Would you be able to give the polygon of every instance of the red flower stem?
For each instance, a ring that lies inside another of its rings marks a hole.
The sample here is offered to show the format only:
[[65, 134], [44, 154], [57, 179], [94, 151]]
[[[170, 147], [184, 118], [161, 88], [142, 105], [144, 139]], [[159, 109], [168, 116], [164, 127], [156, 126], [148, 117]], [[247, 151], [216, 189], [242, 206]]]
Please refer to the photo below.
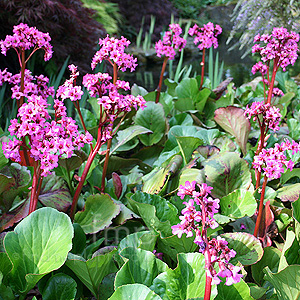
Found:
[[206, 279], [205, 288], [205, 292], [204, 299], [202, 300], [210, 300], [211, 292], [211, 285], [212, 279], [206, 272]]
[[117, 75], [118, 69], [116, 63], [114, 63], [113, 66], [113, 84], [115, 85], [117, 80], [118, 74]]
[[157, 90], [156, 98], [155, 103], [158, 103], [159, 101], [162, 85], [164, 74], [168, 60], [168, 57], [165, 57], [163, 63], [161, 72], [160, 77], [159, 84]]
[[268, 93], [267, 103], [271, 103], [272, 94], [275, 80], [276, 75], [278, 68], [277, 69], [278, 60], [280, 59], [276, 58], [275, 57], [274, 63], [272, 75], [271, 81]]
[[201, 81], [199, 89], [200, 91], [203, 85], [204, 77], [205, 61], [205, 48], [203, 48], [202, 62], [200, 64], [202, 68], [201, 69]]
[[30, 200], [29, 212], [28, 215], [32, 213], [32, 212], [36, 210], [38, 199], [38, 195], [40, 195], [36, 192], [39, 192], [39, 182], [40, 172], [39, 167], [35, 162], [34, 171], [32, 185]]
[[107, 170], [109, 160], [110, 150], [112, 143], [112, 139], [109, 139], [107, 143], [107, 147], [105, 159], [103, 168], [102, 177], [101, 185], [101, 189], [100, 189], [102, 193], [104, 193], [105, 187], [105, 181]]
[[265, 189], [267, 184], [267, 176], [265, 176], [264, 179], [262, 187], [261, 195], [260, 200], [259, 209], [256, 221], [254, 232], [254, 236], [257, 237], [258, 237], [258, 232], [262, 217], [263, 211], [263, 206], [265, 193]]
[[[24, 91], [25, 74], [25, 69], [26, 65], [25, 58], [25, 50], [21, 50], [21, 81], [20, 92], [23, 93]], [[21, 96], [20, 101], [18, 101], [18, 108], [20, 108], [20, 107], [24, 102], [24, 96]]]
[[73, 199], [71, 208], [70, 215], [71, 220], [75, 219], [74, 218], [75, 213], [77, 205], [78, 200], [83, 186], [88, 173], [91, 165], [93, 161], [101, 146], [101, 137], [98, 136], [98, 139], [94, 149], [91, 151], [84, 169], [80, 180], [77, 186]]

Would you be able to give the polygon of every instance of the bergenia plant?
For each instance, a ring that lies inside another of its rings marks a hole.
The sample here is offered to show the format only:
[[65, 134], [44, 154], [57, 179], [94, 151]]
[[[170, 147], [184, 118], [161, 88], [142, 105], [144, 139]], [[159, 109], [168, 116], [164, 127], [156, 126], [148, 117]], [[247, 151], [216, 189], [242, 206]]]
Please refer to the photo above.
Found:
[[[220, 277], [226, 277], [225, 285], [229, 285], [239, 282], [243, 276], [240, 272], [241, 268], [233, 265], [229, 262], [231, 258], [235, 257], [236, 252], [228, 247], [228, 243], [225, 239], [220, 237], [209, 239], [207, 232], [208, 228], [215, 229], [219, 226], [214, 218], [214, 214], [218, 212], [220, 200], [209, 197], [212, 187], [211, 187], [204, 183], [198, 185], [195, 180], [192, 182], [186, 181], [184, 186], [181, 184], [178, 190], [178, 195], [183, 201], [188, 195], [189, 199], [188, 202], [182, 202], [186, 206], [182, 211], [182, 216], [178, 217], [182, 220], [179, 224], [172, 226], [172, 232], [180, 238], [184, 232], [188, 238], [195, 234], [194, 242], [199, 246], [199, 251], [205, 256], [206, 279], [204, 300], [209, 300], [211, 293], [211, 284], [218, 284], [221, 282]], [[201, 207], [201, 212], [196, 209], [195, 204]]]
[[205, 60], [205, 49], [208, 49], [212, 47], [216, 48], [218, 47], [218, 43], [217, 36], [222, 33], [222, 28], [217, 24], [215, 25], [211, 22], [210, 22], [200, 27], [196, 24], [191, 28], [189, 30], [189, 35], [194, 36], [194, 43], [201, 51], [202, 49], [202, 62], [200, 63], [201, 67], [201, 80], [199, 89], [201, 89], [203, 85], [204, 76]]
[[[107, 61], [113, 66], [113, 77], [106, 73], [86, 74], [83, 78], [83, 84], [89, 92], [91, 97], [97, 97], [100, 108], [100, 115], [98, 127], [98, 132], [95, 146], [92, 147], [80, 180], [75, 192], [73, 199], [70, 216], [73, 218], [76, 210], [76, 206], [85, 180], [92, 163], [99, 151], [101, 146], [107, 142], [107, 149], [103, 168], [100, 192], [104, 192], [105, 184], [105, 180], [109, 157], [112, 139], [126, 115], [133, 108], [137, 109], [145, 107], [145, 100], [140, 96], [135, 96], [128, 94], [124, 95], [121, 91], [129, 91], [130, 87], [128, 82], [118, 80], [118, 70], [125, 71], [129, 69], [134, 72], [136, 65], [136, 59], [131, 55], [125, 53], [125, 49], [131, 43], [125, 38], [118, 39], [107, 37], [99, 40], [100, 48], [93, 57], [91, 66], [93, 70], [99, 62]], [[79, 104], [75, 96], [74, 102], [83, 124], [85, 124], [80, 112]], [[67, 90], [74, 90], [76, 86], [72, 86], [74, 81], [66, 83]], [[115, 121], [119, 118], [118, 124], [113, 128]], [[74, 68], [73, 73], [77, 72]], [[79, 88], [77, 93], [80, 93]]]
[[158, 57], [164, 57], [162, 68], [160, 76], [158, 88], [157, 87], [156, 101], [154, 102], [158, 103], [159, 101], [162, 85], [163, 78], [165, 70], [168, 60], [172, 60], [175, 58], [176, 52], [175, 50], [182, 51], [186, 45], [186, 41], [183, 37], [179, 36], [182, 34], [182, 30], [179, 24], [170, 24], [169, 27], [169, 31], [166, 31], [163, 37], [163, 39], [156, 42], [155, 47], [156, 52]]
[[[264, 149], [266, 145], [266, 138], [269, 130], [275, 131], [279, 130], [279, 125], [282, 116], [279, 109], [273, 106], [272, 99], [276, 96], [282, 96], [284, 93], [274, 86], [276, 74], [280, 66], [284, 71], [289, 64], [293, 65], [297, 58], [299, 35], [294, 32], [289, 33], [284, 27], [280, 28], [274, 28], [271, 34], [257, 35], [254, 39], [255, 44], [252, 49], [252, 53], [259, 53], [261, 56], [261, 60], [253, 66], [252, 71], [253, 74], [260, 72], [263, 78], [264, 92], [264, 102], [254, 102], [246, 108], [245, 114], [248, 118], [258, 122], [260, 130], [260, 137], [254, 159], [253, 166], [255, 170], [256, 184], [256, 189], [260, 188], [261, 175], [263, 171], [265, 180], [263, 180], [259, 207], [254, 234], [257, 238], [263, 211], [263, 204], [266, 185], [268, 180], [279, 178], [284, 171], [283, 166], [292, 169], [293, 165], [292, 161], [285, 161], [284, 150], [291, 150], [298, 153], [298, 143], [286, 141], [280, 145], [276, 145], [273, 149]], [[273, 65], [272, 74], [270, 74], [271, 63]]]
[[[86, 143], [91, 143], [92, 139], [90, 134], [79, 134], [78, 127], [73, 119], [67, 116], [65, 107], [62, 101], [56, 98], [54, 107], [55, 113], [54, 119], [52, 119], [48, 111], [47, 97], [51, 95], [54, 98], [54, 91], [53, 87], [49, 88], [47, 86], [49, 80], [42, 75], [33, 77], [30, 71], [25, 68], [27, 62], [34, 52], [42, 47], [45, 51], [44, 59], [47, 60], [51, 58], [52, 53], [49, 35], [38, 31], [36, 28], [29, 27], [25, 23], [14, 27], [14, 35], [7, 36], [5, 40], [1, 42], [2, 53], [6, 55], [7, 50], [11, 48], [15, 49], [19, 59], [21, 70], [20, 74], [13, 75], [5, 70], [1, 73], [0, 85], [5, 81], [13, 84], [12, 91], [12, 98], [16, 98], [18, 105], [18, 111], [17, 118], [11, 120], [11, 124], [8, 129], [13, 138], [3, 143], [3, 147], [4, 155], [12, 160], [28, 166], [33, 166], [33, 178], [30, 199], [29, 214], [36, 209], [43, 179], [46, 176], [50, 174], [52, 170], [58, 166], [58, 161], [60, 157], [71, 157], [75, 149], [79, 149]], [[33, 47], [33, 49], [29, 56], [25, 59], [25, 51]]]

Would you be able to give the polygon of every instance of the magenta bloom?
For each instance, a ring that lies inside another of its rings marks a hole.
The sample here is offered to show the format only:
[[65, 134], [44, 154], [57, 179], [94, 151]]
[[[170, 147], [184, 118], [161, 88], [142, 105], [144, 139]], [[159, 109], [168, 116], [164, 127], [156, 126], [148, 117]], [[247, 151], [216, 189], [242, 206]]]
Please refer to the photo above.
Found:
[[274, 28], [270, 35], [266, 34], [261, 35], [259, 34], [255, 36], [254, 41], [260, 43], [255, 44], [252, 49], [252, 53], [260, 53], [262, 61], [267, 64], [272, 60], [277, 60], [277, 66], [282, 67], [284, 71], [289, 64], [294, 65], [295, 62], [298, 56], [297, 52], [298, 48], [299, 35], [294, 32], [288, 32], [286, 28], [280, 27], [282, 28]]
[[111, 64], [116, 63], [119, 69], [124, 72], [129, 68], [131, 72], [135, 70], [137, 64], [136, 61], [138, 60], [131, 55], [125, 53], [125, 48], [129, 47], [130, 41], [123, 37], [121, 39], [117, 39], [113, 37], [109, 37], [107, 34], [107, 37], [103, 39], [99, 39], [100, 48], [95, 54], [92, 60], [91, 68], [94, 69], [98, 63], [100, 63], [105, 60], [108, 60]]
[[15, 34], [6, 36], [5, 40], [0, 40], [1, 53], [6, 56], [7, 51], [12, 48], [16, 50], [19, 54], [20, 49], [22, 52], [31, 48], [34, 48], [33, 51], [40, 49], [44, 49], [45, 53], [44, 58], [45, 61], [48, 61], [52, 56], [53, 50], [52, 52], [52, 47], [50, 44], [51, 39], [49, 33], [45, 33], [41, 32], [34, 27], [30, 27], [26, 24], [21, 23], [18, 25], [13, 27], [13, 33]]
[[166, 31], [163, 37], [163, 38], [162, 42], [161, 40], [156, 43], [155, 48], [158, 57], [165, 56], [172, 60], [174, 59], [176, 54], [175, 50], [182, 51], [182, 50], [186, 45], [186, 40], [179, 35], [183, 32], [179, 24], [170, 24], [169, 27], [169, 31]]
[[218, 25], [217, 24], [215, 25], [211, 22], [210, 22], [201, 27], [200, 27], [196, 24], [191, 28], [189, 29], [189, 33], [191, 36], [195, 36], [194, 41], [194, 43], [201, 50], [205, 49], [204, 48], [208, 49], [212, 47], [217, 48], [218, 46], [218, 41], [216, 37], [222, 32], [222, 28]]

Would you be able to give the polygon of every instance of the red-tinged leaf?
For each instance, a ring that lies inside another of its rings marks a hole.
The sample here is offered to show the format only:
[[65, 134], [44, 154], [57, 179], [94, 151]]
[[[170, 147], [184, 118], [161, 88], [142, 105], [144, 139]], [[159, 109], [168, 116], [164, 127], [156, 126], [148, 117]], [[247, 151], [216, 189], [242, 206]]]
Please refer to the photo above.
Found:
[[244, 155], [246, 154], [246, 146], [251, 127], [250, 122], [244, 114], [245, 111], [241, 108], [233, 106], [224, 107], [218, 108], [215, 112], [214, 120], [226, 131], [234, 136]]
[[21, 220], [27, 216], [29, 212], [29, 206], [30, 202], [28, 198], [21, 206], [20, 206], [16, 209], [14, 211], [2, 214], [0, 218], [0, 232], [1, 232], [6, 229], [13, 226], [13, 225]]
[[42, 188], [38, 199], [43, 205], [55, 208], [60, 211], [66, 212], [72, 204], [72, 198], [69, 190], [66, 184], [63, 179], [55, 175], [49, 175], [43, 179]]
[[121, 179], [119, 175], [117, 173], [113, 172], [112, 175], [113, 184], [114, 188], [114, 192], [117, 198], [118, 199], [119, 199], [122, 193], [123, 186], [122, 185]]
[[274, 215], [270, 207], [270, 201], [267, 201], [264, 208], [262, 217], [258, 232], [258, 238], [261, 240], [263, 247], [267, 247], [272, 245], [272, 241], [271, 238], [275, 233], [276, 235], [276, 226], [274, 222]]

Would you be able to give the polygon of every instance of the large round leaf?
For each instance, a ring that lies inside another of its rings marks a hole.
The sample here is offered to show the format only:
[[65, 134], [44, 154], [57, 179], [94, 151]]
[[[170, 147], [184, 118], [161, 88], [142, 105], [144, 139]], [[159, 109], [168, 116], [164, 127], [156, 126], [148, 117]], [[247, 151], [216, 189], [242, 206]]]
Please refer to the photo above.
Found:
[[[205, 260], [203, 254], [199, 253], [188, 253], [182, 254], [178, 254], [178, 265], [175, 270], [167, 269], [167, 271], [159, 275], [154, 279], [153, 284], [150, 288], [156, 293], [164, 300], [184, 300], [194, 298], [203, 297], [205, 290]], [[212, 285], [212, 297], [216, 295], [216, 285]]]
[[278, 299], [285, 300], [298, 300], [300, 296], [300, 265], [292, 265], [287, 267], [283, 270], [278, 273], [272, 273], [268, 267], [264, 270], [265, 274], [265, 279], [269, 281], [274, 287], [278, 295]]
[[117, 250], [112, 251], [102, 255], [98, 255], [88, 260], [84, 260], [81, 256], [74, 255], [70, 253], [66, 262], [66, 264], [76, 275], [87, 288], [97, 297], [101, 294], [100, 290], [100, 285], [102, 281], [105, 276], [111, 273], [116, 272], [116, 268], [113, 261], [113, 256]]
[[216, 110], [214, 119], [221, 127], [236, 138], [236, 141], [242, 150], [243, 154], [245, 155], [247, 151], [246, 146], [251, 127], [249, 119], [245, 115], [244, 109], [238, 107], [232, 106], [225, 107], [221, 107]]
[[251, 174], [247, 163], [244, 159], [240, 158], [238, 153], [230, 152], [224, 152], [214, 156], [203, 163], [204, 165], [204, 170], [207, 178], [206, 182], [208, 185], [214, 187], [211, 194], [215, 197], [221, 198], [227, 195], [237, 189], [241, 188], [248, 189], [251, 184]]
[[129, 247], [121, 251], [120, 255], [127, 259], [127, 261], [118, 272], [115, 279], [115, 286], [116, 288], [123, 285], [128, 284], [140, 283], [150, 287], [155, 277], [166, 270], [168, 267], [164, 262], [157, 258], [155, 256], [152, 252], [141, 249]]
[[235, 232], [231, 233], [226, 233], [221, 235], [228, 243], [228, 247], [236, 251], [236, 256], [229, 261], [234, 264], [239, 261], [244, 265], [251, 265], [255, 263], [260, 260], [263, 255], [263, 249], [260, 242], [257, 238], [250, 234], [243, 232]]
[[65, 274], [61, 273], [57, 274], [56, 274], [49, 279], [44, 288], [42, 292], [43, 300], [71, 300], [75, 299], [77, 284], [75, 280], [71, 277]]
[[252, 276], [256, 282], [262, 286], [264, 281], [263, 276], [264, 278], [264, 274], [262, 271], [264, 268], [268, 266], [270, 270], [274, 273], [277, 272], [279, 264], [280, 257], [282, 253], [281, 252], [281, 251], [276, 248], [270, 247], [266, 247], [265, 249], [264, 247], [264, 252], [263, 256], [261, 260], [255, 264], [251, 266]]
[[246, 282], [245, 281], [241, 279], [241, 281], [232, 285], [228, 286], [224, 284], [224, 279], [218, 286], [218, 292], [217, 296], [214, 300], [242, 300], [240, 299], [247, 300], [254, 300], [254, 299], [250, 294], [250, 289]]
[[134, 299], [143, 300], [162, 300], [161, 298], [146, 286], [141, 284], [127, 284], [129, 285], [120, 286], [108, 300], [130, 300], [128, 299], [136, 300]]
[[110, 196], [106, 194], [97, 194], [89, 196], [86, 200], [85, 207], [84, 211], [76, 213], [74, 220], [77, 223], [81, 226], [85, 233], [95, 233], [108, 227], [111, 223], [113, 218], [117, 216], [120, 211], [120, 206], [114, 203]]
[[13, 265], [12, 271], [9, 274], [10, 285], [17, 291], [24, 293], [28, 292], [45, 274], [57, 269], [64, 264], [68, 253], [72, 248], [73, 229], [70, 218], [65, 214], [58, 211], [52, 208], [41, 208], [31, 214], [15, 227], [14, 232], [7, 233], [4, 242], [5, 249]]
[[147, 102], [147, 106], [143, 110], [139, 109], [136, 115], [135, 124], [142, 126], [147, 129], [153, 132], [151, 133], [138, 135], [141, 141], [145, 146], [150, 146], [159, 142], [163, 136], [165, 132], [166, 125], [165, 116], [164, 110], [161, 104], [152, 102]]
[[239, 189], [234, 191], [226, 196], [220, 199], [220, 213], [223, 215], [234, 218], [239, 218], [243, 217], [247, 215], [251, 217], [255, 212], [257, 207], [257, 203], [252, 193], [244, 189]]

